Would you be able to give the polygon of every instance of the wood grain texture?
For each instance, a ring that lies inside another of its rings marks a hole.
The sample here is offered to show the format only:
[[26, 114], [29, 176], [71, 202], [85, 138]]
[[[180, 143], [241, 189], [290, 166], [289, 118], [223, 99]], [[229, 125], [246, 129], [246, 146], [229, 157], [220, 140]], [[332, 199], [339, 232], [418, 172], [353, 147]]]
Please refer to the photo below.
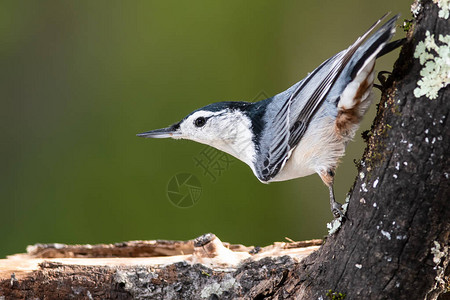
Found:
[[206, 234], [196, 239], [188, 241], [134, 241], [115, 244], [82, 245], [40, 244], [28, 247], [28, 253], [14, 255], [0, 261], [0, 296], [10, 299], [34, 298], [47, 299], [197, 299], [228, 295], [233, 298], [247, 294], [257, 295], [265, 293], [282, 280], [286, 271], [294, 268], [302, 259], [318, 249], [323, 240], [315, 240], [299, 242], [279, 242], [263, 248], [223, 243], [213, 234]]

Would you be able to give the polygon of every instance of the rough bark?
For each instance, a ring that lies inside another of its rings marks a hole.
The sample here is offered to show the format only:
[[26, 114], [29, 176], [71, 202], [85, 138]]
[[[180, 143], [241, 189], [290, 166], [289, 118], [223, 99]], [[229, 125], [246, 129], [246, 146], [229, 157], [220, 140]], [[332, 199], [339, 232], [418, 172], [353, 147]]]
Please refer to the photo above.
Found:
[[[217, 244], [209, 235], [194, 242], [180, 242], [176, 245], [166, 242], [165, 246], [156, 250], [147, 242], [111, 246], [108, 251], [99, 245], [98, 252], [81, 247], [38, 246], [30, 250], [30, 255], [47, 257], [35, 260], [21, 256], [0, 262], [0, 299], [28, 298], [53, 299], [65, 298], [162, 299], [357, 299], [449, 299], [449, 261], [450, 210], [449, 155], [450, 134], [449, 127], [449, 86], [440, 90], [437, 99], [431, 100], [425, 97], [415, 98], [414, 93], [422, 66], [413, 56], [417, 44], [424, 39], [427, 30], [436, 36], [450, 34], [449, 20], [438, 17], [439, 7], [431, 0], [420, 2], [423, 8], [386, 85], [371, 132], [368, 136], [368, 145], [359, 166], [359, 174], [351, 191], [346, 220], [338, 232], [328, 237], [325, 244], [319, 249], [287, 244], [266, 248], [260, 253], [254, 248]], [[174, 255], [165, 258], [143, 259], [98, 258], [99, 257]], [[14, 266], [13, 259], [26, 259], [27, 263]], [[98, 257], [84, 261], [81, 257]], [[68, 259], [53, 257], [76, 257]]]
[[[347, 295], [346, 299], [436, 299], [439, 294], [448, 289], [449, 259], [448, 251], [450, 227], [449, 146], [450, 141], [449, 122], [449, 86], [440, 90], [438, 98], [431, 101], [425, 97], [416, 98], [413, 91], [417, 86], [421, 67], [418, 60], [412, 56], [419, 41], [424, 40], [427, 29], [436, 36], [450, 34], [449, 21], [438, 17], [438, 6], [431, 1], [422, 1], [423, 11], [419, 16], [413, 34], [403, 48], [381, 100], [364, 156], [359, 168], [359, 175], [353, 187], [347, 213], [348, 219], [337, 234], [329, 237], [322, 248], [308, 257], [291, 273], [283, 286], [274, 295], [282, 299], [288, 289], [290, 295], [303, 299], [323, 299], [329, 290]], [[436, 257], [437, 246], [443, 256], [440, 260]]]
[[15, 255], [0, 261], [0, 299], [73, 299], [217, 299], [254, 298], [270, 296], [273, 292], [275, 287], [283, 283], [288, 272], [294, 270], [300, 260], [318, 249], [323, 240], [315, 240], [300, 242], [278, 243], [262, 248], [248, 247], [223, 243], [212, 234], [206, 234], [193, 241], [145, 241], [129, 242], [111, 245], [65, 245], [59, 244], [37, 245], [28, 247], [28, 253]]

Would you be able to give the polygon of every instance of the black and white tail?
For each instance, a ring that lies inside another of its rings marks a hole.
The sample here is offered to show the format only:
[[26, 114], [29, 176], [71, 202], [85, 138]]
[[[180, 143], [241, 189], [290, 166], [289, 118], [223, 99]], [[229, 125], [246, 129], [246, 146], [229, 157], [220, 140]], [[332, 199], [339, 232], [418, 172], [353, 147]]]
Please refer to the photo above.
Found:
[[[385, 17], [386, 15], [379, 20], [361, 37], [356, 41], [354, 45], [360, 43], [360, 45], [353, 55], [348, 67], [349, 74], [351, 79], [340, 96], [339, 100], [337, 104], [338, 110], [338, 114], [335, 125], [336, 131], [342, 136], [352, 138], [356, 130], [361, 119], [370, 105], [372, 98], [372, 89], [375, 77], [375, 72], [374, 68], [377, 57], [386, 54], [402, 44], [402, 42], [395, 42], [389, 43], [389, 41], [395, 33], [395, 23], [399, 16], [395, 16], [388, 21], [372, 35], [368, 37], [374, 29]], [[360, 42], [367, 37], [367, 40], [362, 43]]]

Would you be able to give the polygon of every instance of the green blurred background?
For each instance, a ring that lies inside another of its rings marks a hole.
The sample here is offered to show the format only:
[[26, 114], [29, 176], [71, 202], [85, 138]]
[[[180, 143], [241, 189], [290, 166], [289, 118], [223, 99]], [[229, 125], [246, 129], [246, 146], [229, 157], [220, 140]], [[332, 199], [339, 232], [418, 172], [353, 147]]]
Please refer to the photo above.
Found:
[[[0, 84], [1, 98], [0, 257], [25, 250], [26, 245], [37, 243], [105, 243], [139, 239], [190, 239], [211, 231], [224, 241], [262, 246], [288, 237], [297, 240], [320, 238], [327, 233], [326, 222], [331, 220], [327, 189], [317, 175], [281, 183], [261, 184], [244, 163], [236, 161], [214, 182], [196, 166], [193, 158], [198, 156], [205, 146], [188, 141], [148, 140], [135, 137], [136, 133], [166, 126], [179, 120], [192, 110], [212, 102], [228, 100], [251, 100], [263, 94], [271, 96], [291, 86], [329, 57], [348, 46], [386, 11], [399, 12], [408, 19], [410, 1], [234, 1], [2, 1], [0, 5]], [[166, 193], [168, 181], [179, 172], [193, 173], [200, 180], [203, 192], [197, 204], [190, 208], [180, 209], [169, 203]], [[336, 196], [342, 202], [356, 175], [353, 160], [361, 157], [364, 146], [359, 132], [336, 173]], [[377, 70], [390, 70], [398, 52], [379, 60]], [[368, 129], [374, 117], [374, 104], [360, 131]], [[396, 37], [404, 36], [400, 28]]]

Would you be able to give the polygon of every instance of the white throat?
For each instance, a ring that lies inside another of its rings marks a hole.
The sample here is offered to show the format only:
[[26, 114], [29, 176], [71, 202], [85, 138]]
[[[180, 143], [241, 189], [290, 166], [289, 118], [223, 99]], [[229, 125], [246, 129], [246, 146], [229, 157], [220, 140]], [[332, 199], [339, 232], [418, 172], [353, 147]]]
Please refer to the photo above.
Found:
[[252, 124], [250, 119], [243, 113], [238, 111], [223, 110], [215, 113], [213, 118], [211, 118], [212, 124], [214, 130], [208, 136], [204, 136], [205, 139], [196, 139], [197, 142], [203, 143], [225, 152], [235, 157], [244, 162], [251, 167], [252, 171], [256, 155], [255, 146], [253, 140]]
[[233, 114], [228, 114], [222, 121], [223, 128], [217, 128], [222, 138], [214, 141], [210, 145], [237, 158], [244, 162], [253, 169], [253, 165], [256, 155], [253, 139], [252, 124], [250, 119], [245, 115], [237, 110]]

